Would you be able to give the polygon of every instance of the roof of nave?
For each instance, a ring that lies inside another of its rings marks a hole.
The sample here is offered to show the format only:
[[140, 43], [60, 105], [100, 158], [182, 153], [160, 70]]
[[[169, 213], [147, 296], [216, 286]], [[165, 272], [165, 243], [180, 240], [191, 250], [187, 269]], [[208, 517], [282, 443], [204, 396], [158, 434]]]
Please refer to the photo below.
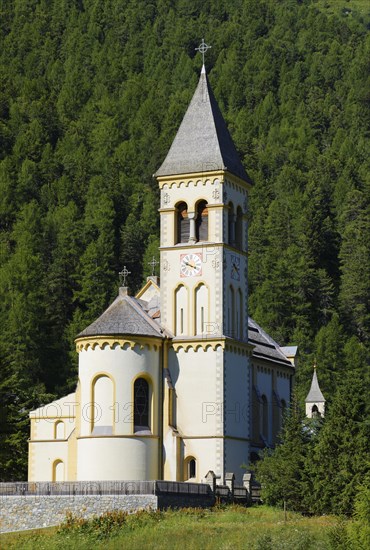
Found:
[[270, 361], [291, 367], [293, 366], [278, 344], [250, 317], [248, 319], [248, 342], [255, 346], [252, 353], [255, 358], [266, 359]]
[[31, 417], [35, 417], [38, 419], [48, 418], [69, 417], [75, 417], [75, 412], [74, 405], [76, 400], [76, 396], [75, 392], [63, 397], [56, 400], [45, 405], [42, 405], [29, 413]]
[[203, 65], [198, 85], [173, 142], [165, 159], [155, 176], [163, 176], [220, 170], [227, 170], [245, 181], [252, 183], [242, 164], [215, 98]]
[[159, 324], [154, 320], [152, 316], [158, 309], [158, 304], [154, 303], [156, 300], [156, 296], [148, 302], [132, 297], [120, 291], [120, 293], [110, 306], [104, 312], [99, 318], [78, 334], [77, 338], [102, 335], [131, 335], [142, 336], [163, 337], [164, 333]]
[[316, 367], [315, 366], [313, 376], [310, 389], [308, 394], [305, 400], [305, 402], [310, 403], [325, 402], [325, 399], [320, 389], [319, 385], [316, 371]]

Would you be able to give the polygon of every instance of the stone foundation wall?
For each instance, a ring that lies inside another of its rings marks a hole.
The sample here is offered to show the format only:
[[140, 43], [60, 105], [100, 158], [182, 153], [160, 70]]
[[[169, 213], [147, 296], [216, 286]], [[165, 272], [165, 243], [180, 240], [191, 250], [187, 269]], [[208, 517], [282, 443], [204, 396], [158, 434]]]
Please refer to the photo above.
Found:
[[0, 497], [0, 532], [18, 531], [59, 525], [64, 521], [67, 511], [85, 518], [100, 515], [107, 511], [118, 510], [132, 512], [144, 509], [158, 509], [158, 498], [154, 495], [86, 495], [64, 496], [12, 496]]

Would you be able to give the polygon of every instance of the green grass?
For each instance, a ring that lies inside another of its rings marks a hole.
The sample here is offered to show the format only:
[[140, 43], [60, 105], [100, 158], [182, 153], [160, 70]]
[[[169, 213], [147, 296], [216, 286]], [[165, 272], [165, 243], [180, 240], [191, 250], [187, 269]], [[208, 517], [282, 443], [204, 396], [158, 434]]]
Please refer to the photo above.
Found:
[[164, 550], [182, 550], [186, 548], [208, 550], [227, 549], [270, 550], [321, 550], [334, 548], [332, 532], [341, 527], [337, 519], [332, 517], [320, 517], [306, 518], [294, 513], [288, 513], [286, 523], [282, 511], [264, 506], [249, 508], [236, 506], [208, 510], [190, 509], [161, 512], [145, 512], [117, 518], [123, 525], [117, 527], [117, 519], [113, 521], [110, 516], [94, 522], [70, 522], [69, 526], [58, 532], [55, 528], [16, 534], [4, 534], [0, 536], [0, 549], [64, 549], [115, 549], [142, 550], [154, 548]]

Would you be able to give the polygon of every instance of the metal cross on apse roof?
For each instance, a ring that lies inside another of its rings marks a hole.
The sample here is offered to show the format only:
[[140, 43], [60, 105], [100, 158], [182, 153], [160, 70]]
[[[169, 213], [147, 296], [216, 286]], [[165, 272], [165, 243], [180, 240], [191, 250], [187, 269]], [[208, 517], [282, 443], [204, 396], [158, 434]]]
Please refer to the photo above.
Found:
[[155, 271], [156, 267], [159, 263], [155, 258], [154, 255], [152, 259], [148, 264], [150, 267], [151, 265], [152, 271], [151, 275], [153, 276], [155, 275]]
[[119, 273], [121, 284], [123, 284], [123, 286], [126, 286], [126, 279], [131, 272], [129, 272], [125, 265], [122, 270]]
[[200, 46], [194, 49], [198, 51], [202, 54], [203, 64], [204, 66], [204, 58], [206, 51], [212, 47], [212, 46], [207, 45], [204, 41], [204, 39], [203, 37], [201, 44], [199, 45]]

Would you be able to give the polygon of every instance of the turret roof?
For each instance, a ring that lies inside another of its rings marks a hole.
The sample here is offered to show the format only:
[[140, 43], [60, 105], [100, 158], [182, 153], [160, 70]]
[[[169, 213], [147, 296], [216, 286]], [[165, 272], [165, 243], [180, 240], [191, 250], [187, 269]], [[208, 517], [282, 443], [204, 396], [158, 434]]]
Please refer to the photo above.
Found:
[[310, 403], [325, 402], [325, 399], [321, 391], [319, 386], [318, 381], [316, 370], [314, 367], [314, 371], [311, 386], [308, 394], [305, 400], [306, 403]]
[[110, 306], [104, 312], [101, 316], [81, 332], [76, 338], [101, 335], [127, 335], [142, 336], [163, 337], [163, 331], [157, 322], [152, 319], [142, 307], [138, 299], [120, 293]]
[[163, 176], [219, 170], [227, 170], [247, 182], [252, 183], [241, 162], [211, 88], [204, 66], [203, 66], [198, 85], [169, 151], [163, 163], [156, 173], [155, 176]]

